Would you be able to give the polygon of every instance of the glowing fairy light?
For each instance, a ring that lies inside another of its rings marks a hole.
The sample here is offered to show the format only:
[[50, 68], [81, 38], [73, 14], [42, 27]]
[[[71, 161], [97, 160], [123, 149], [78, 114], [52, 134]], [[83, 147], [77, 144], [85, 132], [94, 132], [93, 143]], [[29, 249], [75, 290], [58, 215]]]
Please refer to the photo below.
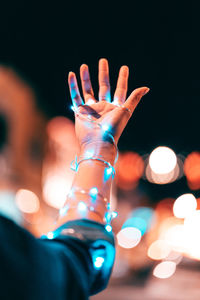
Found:
[[176, 263], [171, 261], [165, 261], [160, 263], [154, 268], [153, 273], [153, 275], [158, 278], [163, 279], [169, 278], [170, 277], [175, 273], [176, 267]]
[[52, 233], [51, 231], [47, 233], [47, 238], [49, 239], [53, 239], [54, 237], [53, 231]]
[[107, 232], [111, 232], [112, 230], [112, 226], [110, 225], [106, 225], [105, 228]]
[[94, 263], [94, 265], [96, 269], [100, 269], [102, 266], [104, 262], [104, 258], [102, 257], [96, 257]]
[[73, 105], [70, 106], [71, 110], [75, 112], [76, 110], [75, 106]]
[[184, 218], [188, 216], [193, 212], [195, 211], [197, 207], [197, 203], [196, 199], [193, 194], [187, 193], [189, 194], [184, 194], [177, 198], [175, 202], [174, 203], [173, 208], [173, 212], [175, 216], [175, 217], [180, 218]]
[[102, 126], [102, 130], [106, 132], [107, 131], [109, 130], [109, 125], [107, 124], [103, 124]]
[[90, 189], [89, 193], [91, 197], [96, 197], [98, 193], [98, 189], [95, 187], [94, 187]]
[[111, 175], [113, 172], [113, 168], [111, 167], [107, 168], [106, 167], [106, 171], [107, 175]]
[[110, 212], [106, 212], [105, 215], [105, 217], [106, 223], [110, 223], [112, 219], [112, 214]]
[[113, 212], [111, 213], [112, 219], [113, 219], [117, 217], [118, 215], [118, 213], [117, 212]]
[[153, 172], [159, 174], [163, 174], [171, 172], [175, 167], [177, 163], [177, 159], [176, 155], [173, 150], [167, 147], [157, 147], [157, 148], [153, 150], [153, 151], [150, 155], [149, 160], [149, 164]]
[[119, 233], [117, 235], [117, 239], [119, 246], [121, 246], [123, 248], [132, 248], [138, 245], [141, 239], [141, 233], [139, 229], [132, 227], [126, 227], [128, 228], [121, 229]]
[[105, 167], [104, 178], [105, 181], [109, 179], [110, 177], [115, 175], [115, 169], [111, 166], [110, 166], [106, 168]]
[[85, 212], [87, 209], [87, 207], [85, 203], [81, 201], [82, 202], [79, 202], [78, 206], [78, 210], [81, 212]]

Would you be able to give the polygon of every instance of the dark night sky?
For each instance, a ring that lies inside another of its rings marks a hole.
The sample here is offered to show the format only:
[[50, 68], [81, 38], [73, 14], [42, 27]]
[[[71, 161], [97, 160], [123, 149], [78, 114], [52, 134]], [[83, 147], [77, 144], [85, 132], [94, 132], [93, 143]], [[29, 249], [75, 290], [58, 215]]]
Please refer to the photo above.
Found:
[[73, 118], [72, 112], [68, 108], [70, 104], [68, 88], [66, 84], [67, 74], [70, 71], [78, 72], [81, 63], [87, 63], [90, 68], [95, 91], [97, 92], [97, 74], [98, 58], [105, 57], [110, 61], [110, 70], [111, 84], [114, 90], [119, 67], [123, 64], [127, 64], [130, 68], [129, 93], [136, 87], [144, 85], [150, 87], [151, 91], [142, 101], [138, 107], [125, 133], [122, 137], [119, 146], [121, 150], [134, 150], [147, 153], [160, 144], [172, 147], [178, 153], [185, 153], [199, 149], [199, 94], [200, 80], [197, 68], [198, 56], [198, 39], [196, 34], [195, 13], [189, 4], [164, 2], [152, 2], [133, 1], [131, 6], [122, 0], [120, 5], [115, 2], [95, 2], [91, 5], [74, 1], [61, 6], [57, 3], [40, 6], [34, 2], [9, 4], [2, 8], [0, 14], [0, 44], [0, 62], [10, 64], [19, 70], [36, 88], [41, 97], [37, 103], [47, 116], [63, 115]]

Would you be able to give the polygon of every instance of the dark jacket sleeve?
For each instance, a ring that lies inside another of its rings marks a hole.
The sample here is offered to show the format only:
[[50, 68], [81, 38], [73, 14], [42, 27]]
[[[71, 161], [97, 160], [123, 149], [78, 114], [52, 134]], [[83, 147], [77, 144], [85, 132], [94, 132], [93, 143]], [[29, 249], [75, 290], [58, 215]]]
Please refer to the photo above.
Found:
[[98, 223], [86, 220], [79, 220], [68, 222], [53, 232], [51, 232], [39, 239], [37, 239], [27, 231], [10, 220], [0, 216], [0, 236], [1, 240], [0, 253], [1, 264], [0, 273], [0, 299], [24, 299], [28, 300], [53, 299], [59, 300], [70, 299], [88, 299], [89, 295], [97, 293], [106, 287], [110, 276], [115, 256], [114, 241], [112, 233], [107, 231], [104, 226]]

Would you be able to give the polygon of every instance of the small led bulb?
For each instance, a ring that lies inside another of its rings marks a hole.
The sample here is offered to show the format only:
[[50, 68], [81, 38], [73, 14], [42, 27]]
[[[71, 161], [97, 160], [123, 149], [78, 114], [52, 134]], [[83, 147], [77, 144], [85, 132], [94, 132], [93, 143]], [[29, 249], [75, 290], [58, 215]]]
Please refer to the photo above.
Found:
[[79, 202], [78, 206], [78, 210], [82, 212], [86, 211], [87, 207], [85, 203], [81, 201], [82, 202]]
[[102, 127], [103, 132], [104, 131], [108, 131], [109, 129], [109, 128], [108, 124], [103, 124]]
[[94, 265], [96, 269], [100, 269], [102, 266], [104, 262], [104, 258], [102, 257], [96, 257], [95, 262], [94, 260]]
[[47, 233], [47, 238], [49, 239], [53, 239], [54, 236], [53, 231], [52, 233], [51, 231]]
[[111, 175], [113, 171], [113, 168], [111, 167], [107, 168], [106, 171], [107, 175]]
[[110, 225], [106, 225], [105, 228], [107, 232], [111, 232], [112, 230], [112, 226]]
[[118, 213], [116, 212], [112, 212], [112, 219], [116, 218], [118, 215]]
[[90, 196], [94, 197], [97, 196], [98, 192], [98, 189], [96, 187], [92, 187], [94, 188], [91, 188], [89, 192]]

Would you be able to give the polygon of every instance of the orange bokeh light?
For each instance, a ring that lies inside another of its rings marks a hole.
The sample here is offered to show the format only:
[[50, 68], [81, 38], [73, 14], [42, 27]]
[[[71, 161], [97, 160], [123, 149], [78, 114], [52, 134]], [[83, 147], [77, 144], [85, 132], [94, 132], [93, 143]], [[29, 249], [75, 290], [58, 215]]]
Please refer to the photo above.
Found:
[[188, 181], [189, 187], [194, 190], [199, 189], [200, 187], [200, 152], [193, 152], [189, 154], [185, 160], [184, 165], [184, 172]]
[[122, 154], [120, 154], [119, 159], [117, 165], [117, 183], [120, 188], [126, 189], [130, 189], [134, 187], [136, 182], [140, 179], [143, 174], [144, 168], [144, 162], [141, 156], [139, 154], [129, 151], [131, 152], [126, 152]]

